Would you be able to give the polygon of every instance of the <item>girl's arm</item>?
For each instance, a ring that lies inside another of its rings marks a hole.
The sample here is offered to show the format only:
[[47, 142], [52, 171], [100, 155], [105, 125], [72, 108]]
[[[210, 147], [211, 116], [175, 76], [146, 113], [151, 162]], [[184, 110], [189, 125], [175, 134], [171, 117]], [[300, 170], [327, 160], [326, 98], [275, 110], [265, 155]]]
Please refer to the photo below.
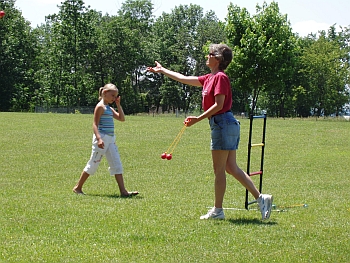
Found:
[[101, 117], [104, 111], [104, 105], [101, 105], [99, 102], [95, 108], [94, 112], [93, 127], [93, 131], [98, 142], [98, 147], [103, 149], [104, 147], [104, 143], [98, 130], [98, 125]]
[[161, 73], [172, 79], [184, 84], [194, 86], [201, 87], [202, 85], [199, 81], [197, 76], [186, 76], [180, 73], [175, 72], [167, 69], [163, 67], [162, 66], [159, 62], [155, 61], [156, 65], [156, 67], [148, 67], [147, 70], [156, 73]]
[[125, 120], [125, 115], [122, 107], [120, 103], [121, 98], [119, 95], [115, 100], [115, 101], [117, 108], [118, 111], [117, 111], [112, 108], [111, 107], [113, 114], [113, 118], [115, 118], [117, 120], [124, 122]]

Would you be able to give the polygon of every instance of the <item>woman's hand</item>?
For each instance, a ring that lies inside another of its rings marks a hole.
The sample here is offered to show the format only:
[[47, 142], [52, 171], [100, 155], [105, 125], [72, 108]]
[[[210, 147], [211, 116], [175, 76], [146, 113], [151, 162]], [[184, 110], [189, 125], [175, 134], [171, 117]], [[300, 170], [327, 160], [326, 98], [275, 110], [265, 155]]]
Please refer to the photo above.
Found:
[[162, 73], [163, 68], [161, 64], [157, 61], [155, 61], [156, 65], [155, 67], [147, 67], [147, 70], [151, 72], [158, 73]]
[[185, 125], [188, 127], [192, 126], [193, 125], [199, 121], [198, 117], [194, 116], [189, 116], [185, 119], [184, 124]]

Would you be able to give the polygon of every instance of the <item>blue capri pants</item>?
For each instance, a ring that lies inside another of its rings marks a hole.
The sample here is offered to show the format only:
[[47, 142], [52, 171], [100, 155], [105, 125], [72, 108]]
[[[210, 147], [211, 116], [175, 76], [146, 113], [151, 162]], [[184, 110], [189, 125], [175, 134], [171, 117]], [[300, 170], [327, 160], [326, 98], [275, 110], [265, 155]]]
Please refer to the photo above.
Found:
[[240, 125], [239, 121], [234, 118], [233, 113], [230, 111], [224, 113], [212, 116], [209, 120], [210, 127], [211, 131], [211, 150], [237, 150], [239, 145], [240, 137]]

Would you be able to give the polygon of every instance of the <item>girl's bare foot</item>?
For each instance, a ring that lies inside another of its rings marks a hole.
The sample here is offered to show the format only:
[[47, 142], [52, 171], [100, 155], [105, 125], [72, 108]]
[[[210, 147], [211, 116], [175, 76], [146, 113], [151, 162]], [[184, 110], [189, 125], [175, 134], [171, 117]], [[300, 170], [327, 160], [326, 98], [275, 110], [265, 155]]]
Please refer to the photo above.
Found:
[[121, 194], [121, 197], [130, 197], [138, 195], [140, 193], [137, 191], [134, 191], [130, 192], [126, 192]]
[[74, 193], [80, 195], [85, 195], [85, 193], [80, 189], [78, 189], [74, 187], [73, 190]]

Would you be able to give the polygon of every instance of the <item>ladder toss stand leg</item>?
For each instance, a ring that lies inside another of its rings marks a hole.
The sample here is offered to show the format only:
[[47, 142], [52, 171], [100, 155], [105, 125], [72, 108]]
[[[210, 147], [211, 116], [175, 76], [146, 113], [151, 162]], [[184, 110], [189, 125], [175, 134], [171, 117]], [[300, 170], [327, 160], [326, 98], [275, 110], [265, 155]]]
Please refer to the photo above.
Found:
[[[250, 117], [249, 139], [248, 142], [248, 152], [247, 169], [247, 173], [250, 177], [253, 176], [258, 175], [260, 176], [259, 185], [259, 191], [261, 194], [262, 190], [263, 173], [264, 155], [265, 144], [266, 122], [266, 114], [258, 116], [255, 116], [251, 114]], [[255, 119], [259, 119], [263, 118], [262, 142], [257, 144], [252, 144], [252, 138], [253, 120]], [[255, 172], [250, 172], [251, 153], [251, 149], [254, 147], [261, 147], [261, 153], [260, 170]], [[245, 209], [249, 210], [249, 205], [256, 203], [258, 201], [254, 200], [249, 202], [248, 196], [249, 192], [246, 188], [245, 205]]]

